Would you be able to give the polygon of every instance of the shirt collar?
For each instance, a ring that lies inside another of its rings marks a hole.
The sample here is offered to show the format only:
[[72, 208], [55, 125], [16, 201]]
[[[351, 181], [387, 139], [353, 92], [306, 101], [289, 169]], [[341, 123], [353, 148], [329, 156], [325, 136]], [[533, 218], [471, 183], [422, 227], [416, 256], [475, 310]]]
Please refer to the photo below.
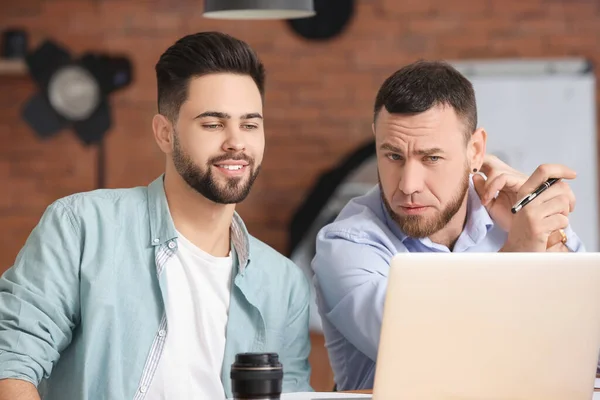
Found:
[[470, 238], [473, 242], [473, 244], [478, 244], [483, 240], [489, 231], [494, 225], [494, 223], [487, 210], [482, 204], [480, 198], [475, 189], [471, 177], [469, 184], [468, 197], [467, 220], [464, 231]]
[[[150, 221], [150, 238], [152, 246], [158, 246], [178, 237], [178, 235], [171, 217], [164, 189], [164, 174], [152, 182], [148, 187], [148, 209]], [[246, 227], [238, 213], [234, 213], [231, 228], [231, 242], [232, 248], [236, 253], [239, 267], [241, 272], [245, 268], [250, 258], [249, 234]]]

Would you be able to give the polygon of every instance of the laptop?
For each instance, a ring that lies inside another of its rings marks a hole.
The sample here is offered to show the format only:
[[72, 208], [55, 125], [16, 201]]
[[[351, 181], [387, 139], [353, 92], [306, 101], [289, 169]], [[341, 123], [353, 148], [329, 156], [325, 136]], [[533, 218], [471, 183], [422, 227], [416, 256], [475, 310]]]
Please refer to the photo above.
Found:
[[390, 266], [372, 400], [588, 400], [592, 399], [600, 348], [600, 253], [400, 253], [393, 258]]

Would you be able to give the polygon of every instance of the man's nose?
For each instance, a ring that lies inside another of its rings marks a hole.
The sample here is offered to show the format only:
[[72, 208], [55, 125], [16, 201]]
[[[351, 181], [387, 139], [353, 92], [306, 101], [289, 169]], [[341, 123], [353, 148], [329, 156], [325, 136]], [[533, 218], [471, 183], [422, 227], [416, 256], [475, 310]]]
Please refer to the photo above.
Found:
[[227, 152], [239, 152], [245, 150], [245, 142], [243, 136], [243, 132], [238, 128], [228, 128], [226, 132], [226, 138], [223, 144], [222, 149]]
[[424, 177], [423, 168], [414, 162], [407, 162], [404, 167], [401, 176], [399, 183], [399, 190], [406, 195], [411, 195], [422, 191], [424, 183]]

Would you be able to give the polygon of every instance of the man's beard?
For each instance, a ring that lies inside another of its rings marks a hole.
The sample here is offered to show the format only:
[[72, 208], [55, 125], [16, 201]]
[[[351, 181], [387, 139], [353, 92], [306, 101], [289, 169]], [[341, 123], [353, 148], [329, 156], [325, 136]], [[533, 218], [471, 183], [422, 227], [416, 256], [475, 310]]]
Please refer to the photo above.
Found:
[[460, 183], [459, 189], [451, 201], [443, 210], [432, 217], [427, 217], [419, 215], [400, 215], [393, 211], [385, 196], [380, 181], [379, 183], [381, 190], [381, 196], [385, 206], [392, 219], [397, 223], [399, 227], [407, 236], [415, 238], [422, 238], [429, 237], [443, 228], [448, 224], [460, 209], [469, 188], [469, 178], [470, 172], [466, 169], [466, 173]]
[[[255, 168], [255, 160], [244, 154], [232, 153], [223, 155], [209, 159], [205, 170], [195, 164], [189, 155], [181, 146], [176, 133], [174, 136], [174, 147], [173, 160], [176, 170], [188, 185], [200, 194], [211, 201], [221, 204], [234, 204], [242, 202], [248, 195], [254, 182], [260, 171], [260, 164]], [[249, 163], [247, 167], [250, 171], [250, 177], [244, 182], [245, 176], [225, 178], [227, 181], [224, 186], [216, 180], [212, 172], [212, 166], [226, 160], [243, 160]]]

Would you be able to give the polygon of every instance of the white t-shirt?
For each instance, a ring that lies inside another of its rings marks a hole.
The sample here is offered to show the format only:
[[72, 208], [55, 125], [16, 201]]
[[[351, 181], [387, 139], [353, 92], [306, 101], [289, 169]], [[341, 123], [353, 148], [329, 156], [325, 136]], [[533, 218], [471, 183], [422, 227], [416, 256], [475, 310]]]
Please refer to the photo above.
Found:
[[154, 377], [147, 392], [146, 400], [225, 399], [225, 395], [221, 381], [221, 373], [224, 354], [226, 330], [229, 306], [232, 270], [232, 261], [231, 254], [227, 257], [215, 257], [203, 251], [179, 234], [178, 249], [175, 256], [171, 258], [163, 270], [167, 284], [167, 306], [166, 310], [168, 332], [163, 351]]

